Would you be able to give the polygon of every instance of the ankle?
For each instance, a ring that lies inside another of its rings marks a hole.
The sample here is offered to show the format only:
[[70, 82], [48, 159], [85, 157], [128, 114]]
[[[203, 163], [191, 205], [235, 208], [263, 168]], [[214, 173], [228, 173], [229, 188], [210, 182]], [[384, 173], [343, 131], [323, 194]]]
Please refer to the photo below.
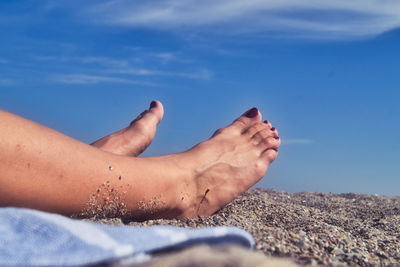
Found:
[[133, 158], [129, 160], [140, 162], [137, 166], [136, 170], [141, 169], [145, 175], [140, 186], [136, 185], [136, 190], [141, 192], [143, 196], [133, 195], [131, 203], [137, 203], [132, 208], [133, 213], [137, 212], [138, 216], [132, 214], [132, 216], [141, 219], [170, 218], [183, 218], [188, 209], [190, 209], [194, 202], [192, 198], [195, 194], [195, 182], [193, 168], [191, 168], [192, 164], [185, 152], [165, 156], [150, 158]]
[[171, 186], [171, 193], [172, 199], [171, 204], [173, 205], [173, 209], [176, 214], [174, 217], [178, 217], [183, 218], [185, 213], [194, 208], [195, 202], [195, 198], [197, 193], [196, 174], [193, 162], [194, 164], [193, 154], [186, 152], [175, 155], [177, 157], [173, 159], [173, 165], [175, 165], [176, 169], [174, 180], [174, 185]]
[[208, 166], [207, 161], [208, 161], [207, 156], [201, 148], [204, 142], [195, 146], [196, 149], [191, 149], [188, 151], [177, 154], [181, 160], [179, 160], [178, 168], [184, 171], [183, 174], [177, 183], [179, 184], [178, 189], [176, 192], [179, 197], [177, 198], [176, 207], [177, 215], [174, 217], [181, 218], [190, 218], [194, 217], [198, 214], [199, 204], [203, 196], [203, 191], [199, 182], [199, 178], [203, 172], [204, 165], [198, 163], [201, 162]]

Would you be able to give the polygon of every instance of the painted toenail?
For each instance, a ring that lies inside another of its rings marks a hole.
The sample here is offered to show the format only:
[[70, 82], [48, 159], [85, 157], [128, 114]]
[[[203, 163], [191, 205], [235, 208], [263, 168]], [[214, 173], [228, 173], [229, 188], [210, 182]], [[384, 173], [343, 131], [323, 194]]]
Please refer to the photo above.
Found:
[[247, 111], [244, 115], [249, 118], [253, 118], [257, 116], [258, 114], [258, 109], [255, 107]]
[[277, 140], [281, 139], [279, 137], [275, 137], [276, 141]]
[[152, 108], [156, 107], [157, 103], [154, 101], [152, 101], [150, 105], [150, 108]]
[[264, 123], [267, 124], [268, 124], [268, 120], [265, 120]]
[[272, 126], [271, 131], [275, 131], [275, 129], [277, 128], [273, 127]]

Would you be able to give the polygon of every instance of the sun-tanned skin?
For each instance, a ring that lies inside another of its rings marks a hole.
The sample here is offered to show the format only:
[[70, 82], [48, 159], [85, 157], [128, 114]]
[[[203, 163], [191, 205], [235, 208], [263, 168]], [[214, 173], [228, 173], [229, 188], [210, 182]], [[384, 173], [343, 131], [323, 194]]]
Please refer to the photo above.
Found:
[[[117, 155], [83, 143], [40, 125], [4, 111], [0, 111], [0, 196], [0, 206], [15, 206], [32, 208], [69, 215], [79, 213], [85, 206], [89, 198], [101, 184], [108, 181], [114, 189], [124, 193], [123, 197], [128, 213], [125, 215], [135, 219], [180, 217], [184, 218], [209, 215], [220, 209], [263, 177], [269, 165], [277, 156], [277, 150], [280, 144], [277, 131], [268, 123], [261, 122], [261, 115], [257, 109], [251, 109], [228, 126], [219, 130], [209, 139], [185, 152], [157, 157], [140, 158]], [[159, 200], [151, 210], [143, 209], [140, 203], [145, 203], [153, 199]]]
[[124, 156], [137, 156], [143, 152], [151, 143], [155, 135], [157, 125], [160, 123], [164, 113], [163, 105], [158, 101], [152, 101], [149, 110], [146, 110], [139, 115], [136, 119], [131, 122], [129, 126], [119, 131], [104, 137], [90, 144], [104, 151], [105, 151]]

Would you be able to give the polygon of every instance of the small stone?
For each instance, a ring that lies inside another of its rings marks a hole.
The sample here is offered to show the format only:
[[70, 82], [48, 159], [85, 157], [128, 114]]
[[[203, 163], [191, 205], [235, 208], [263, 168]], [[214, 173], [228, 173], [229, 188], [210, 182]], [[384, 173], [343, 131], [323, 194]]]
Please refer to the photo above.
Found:
[[361, 258], [361, 255], [356, 253], [347, 253], [345, 254], [346, 258], [351, 259], [357, 258]]
[[113, 168], [110, 164], [109, 169], [111, 172], [113, 169]]
[[376, 254], [380, 257], [386, 259], [388, 259], [388, 257], [384, 252], [378, 251]]
[[318, 266], [318, 262], [314, 259], [311, 259], [311, 266]]
[[214, 217], [213, 220], [215, 224], [219, 225], [221, 223], [218, 217]]
[[344, 254], [344, 251], [342, 249], [338, 248], [334, 248], [331, 253], [334, 255], [339, 255]]

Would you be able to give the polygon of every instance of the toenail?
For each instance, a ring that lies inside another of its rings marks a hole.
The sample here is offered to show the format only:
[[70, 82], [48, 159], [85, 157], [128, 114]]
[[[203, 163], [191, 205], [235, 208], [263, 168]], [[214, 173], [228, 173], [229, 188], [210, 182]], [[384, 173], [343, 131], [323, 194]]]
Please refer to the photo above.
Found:
[[271, 131], [275, 131], [275, 129], [277, 128], [273, 127], [272, 126]]
[[150, 105], [150, 108], [152, 108], [156, 107], [157, 103], [154, 101], [152, 101]]
[[267, 124], [268, 124], [268, 120], [265, 120], [264, 123]]
[[279, 137], [275, 137], [276, 141], [277, 140], [281, 139]]
[[247, 111], [244, 115], [249, 118], [253, 118], [257, 116], [258, 114], [258, 109], [255, 107]]

